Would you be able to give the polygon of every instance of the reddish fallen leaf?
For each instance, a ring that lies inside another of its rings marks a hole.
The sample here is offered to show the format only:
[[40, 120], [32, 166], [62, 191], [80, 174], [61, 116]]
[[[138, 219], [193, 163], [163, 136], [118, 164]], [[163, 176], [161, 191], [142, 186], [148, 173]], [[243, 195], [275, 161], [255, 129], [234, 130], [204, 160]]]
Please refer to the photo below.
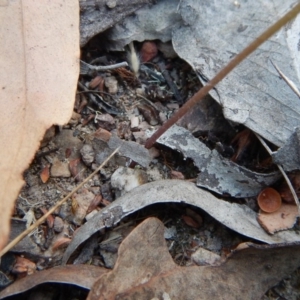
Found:
[[82, 121], [82, 125], [85, 126], [92, 120], [94, 119], [96, 115], [94, 114], [89, 114], [91, 115], [87, 115], [89, 116], [87, 117]]
[[83, 166], [81, 164], [81, 159], [79, 158], [75, 159], [74, 159], [69, 162], [69, 167], [71, 174], [76, 180], [77, 181], [81, 181], [83, 179], [83, 175], [81, 171], [83, 170]]
[[171, 170], [170, 175], [171, 175], [171, 179], [177, 179], [184, 180], [185, 178], [185, 177], [181, 172], [173, 170]]
[[147, 41], [143, 43], [140, 53], [141, 57], [141, 61], [143, 62], [147, 62], [153, 59], [157, 54], [158, 50], [155, 42]]
[[65, 248], [66, 247], [70, 244], [71, 240], [70, 238], [60, 238], [56, 240], [52, 247], [52, 250], [55, 251], [59, 249]]
[[96, 195], [93, 200], [90, 204], [87, 210], [87, 214], [88, 214], [96, 208], [102, 201], [102, 195]]
[[92, 89], [94, 89], [101, 86], [101, 83], [103, 87], [104, 80], [103, 77], [98, 75], [99, 76], [94, 77], [89, 84], [89, 88]]
[[[73, 107], [79, 71], [79, 1], [63, 1], [59, 0], [50, 2], [46, 1], [30, 2], [24, 3], [20, 1], [1, 1], [0, 17], [1, 21], [0, 32], [0, 38], [3, 42], [0, 50], [1, 64], [0, 80], [1, 84], [0, 93], [1, 97], [0, 106], [1, 113], [0, 150], [1, 155], [0, 173], [1, 177], [0, 184], [0, 226], [1, 230], [0, 239], [0, 250], [4, 247], [9, 236], [9, 229], [10, 219], [14, 204], [24, 183], [23, 176], [24, 170], [28, 168], [38, 148], [46, 130], [54, 124], [62, 125], [69, 121]], [[57, 72], [58, 68], [62, 68], [61, 72]], [[57, 28], [64, 28], [60, 32]]]
[[[49, 215], [46, 220], [47, 224], [49, 228], [53, 228], [54, 222], [54, 217], [51, 215]], [[46, 208], [41, 207], [40, 209], [44, 215], [48, 212]]]
[[17, 281], [0, 292], [0, 299], [5, 299], [5, 298], [19, 294], [31, 289], [40, 284], [45, 283], [62, 283], [75, 285], [86, 289], [90, 289], [95, 280], [99, 277], [107, 272], [107, 270], [103, 268], [90, 265], [69, 265], [61, 267], [63, 266], [56, 267], [38, 272]]
[[186, 211], [186, 215], [189, 216], [199, 224], [199, 226], [202, 226], [203, 222], [203, 220], [202, 216], [197, 213], [193, 210], [189, 208], [187, 208]]
[[181, 217], [186, 224], [191, 227], [196, 228], [200, 228], [201, 225], [191, 217], [186, 215], [182, 215]]
[[18, 256], [16, 259], [15, 263], [11, 272], [19, 276], [20, 275], [23, 277], [28, 275], [32, 275], [36, 270], [36, 264], [33, 262], [23, 257]]
[[104, 198], [102, 198], [101, 203], [105, 206], [109, 205], [110, 203], [111, 205], [111, 202]]
[[70, 157], [72, 153], [72, 149], [68, 148], [66, 148], [65, 153], [65, 157], [68, 158]]
[[95, 133], [93, 134], [95, 138], [97, 138], [105, 142], [108, 142], [111, 136], [111, 133], [108, 131], [102, 128], [98, 128], [100, 129], [97, 129]]
[[88, 103], [88, 101], [86, 97], [84, 96], [86, 95], [81, 94], [82, 100], [77, 110], [78, 113], [81, 113], [84, 108]]
[[50, 166], [49, 164], [45, 166], [42, 170], [40, 174], [40, 177], [43, 183], [46, 183], [50, 177]]
[[169, 253], [164, 236], [164, 225], [157, 218], [149, 218], [134, 229], [123, 241], [119, 248], [117, 261], [113, 270], [101, 276], [94, 284], [88, 296], [87, 300], [122, 299], [164, 299], [224, 299], [228, 300], [245, 299], [260, 299], [267, 290], [300, 266], [300, 258], [299, 254], [300, 244], [284, 244], [269, 246], [244, 243], [222, 264], [218, 267], [206, 266], [199, 266], [181, 267], [175, 264]]
[[231, 143], [233, 144], [237, 144], [237, 148], [236, 152], [231, 159], [235, 162], [236, 161], [237, 161], [240, 156], [250, 144], [253, 136], [252, 132], [248, 129], [244, 129], [235, 136]]

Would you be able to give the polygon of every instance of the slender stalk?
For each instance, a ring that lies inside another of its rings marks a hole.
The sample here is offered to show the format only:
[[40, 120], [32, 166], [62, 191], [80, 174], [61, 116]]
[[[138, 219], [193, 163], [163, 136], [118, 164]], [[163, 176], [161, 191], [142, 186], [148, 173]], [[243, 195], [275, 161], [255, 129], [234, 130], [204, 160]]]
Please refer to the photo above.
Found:
[[25, 237], [28, 235], [36, 228], [46, 220], [48, 216], [52, 214], [55, 210], [65, 202], [77, 191], [96, 174], [100, 171], [107, 162], [118, 152], [119, 148], [115, 149], [108, 158], [92, 173], [82, 182], [65, 197], [61, 200], [54, 206], [44, 215], [28, 228], [9, 243], [0, 251], [0, 257], [1, 257], [11, 249]]
[[203, 87], [187, 102], [177, 111], [174, 116], [165, 123], [146, 141], [145, 146], [147, 149], [151, 148], [158, 138], [167, 130], [173, 125], [194, 106], [201, 101], [204, 96], [218, 83], [223, 79], [240, 63], [263, 43], [267, 40], [289, 21], [296, 17], [296, 16], [300, 11], [300, 3], [299, 3], [285, 15], [275, 23], [272, 25], [257, 38], [238, 54], [222, 69], [218, 72], [216, 76], [212, 79]]

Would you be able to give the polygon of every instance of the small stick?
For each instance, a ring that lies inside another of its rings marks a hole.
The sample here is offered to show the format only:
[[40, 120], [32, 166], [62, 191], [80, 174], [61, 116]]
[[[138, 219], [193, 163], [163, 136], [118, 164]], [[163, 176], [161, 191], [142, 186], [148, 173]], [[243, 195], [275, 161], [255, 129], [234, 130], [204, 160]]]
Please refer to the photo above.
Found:
[[300, 2], [297, 5], [281, 18], [274, 24], [272, 25], [265, 31], [255, 40], [251, 43], [243, 50], [238, 54], [222, 69], [218, 72], [216, 76], [212, 79], [203, 87], [187, 102], [177, 111], [172, 118], [171, 118], [165, 123], [146, 141], [145, 146], [147, 149], [151, 148], [158, 138], [167, 130], [173, 125], [194, 106], [201, 101], [204, 96], [218, 83], [225, 77], [240, 63], [263, 43], [279, 30], [283, 26], [288, 22], [294, 18], [300, 11]]
[[272, 63], [274, 67], [282, 78], [288, 85], [299, 98], [300, 98], [300, 93], [294, 82], [293, 82], [286, 76], [284, 74], [271, 59], [271, 63]]
[[[276, 164], [278, 168], [282, 174], [293, 196], [295, 202], [298, 208], [299, 213], [300, 215], [300, 204], [296, 193], [292, 184], [284, 170], [281, 165]], [[256, 133], [255, 134], [256, 136], [267, 151], [270, 155], [271, 157], [273, 153], [272, 151], [268, 146], [264, 140]]]
[[85, 62], [80, 60], [80, 74], [82, 75], [89, 74], [87, 73], [91, 70], [98, 71], [103, 71], [120, 68], [120, 67], [124, 67], [128, 66], [128, 64], [127, 62], [123, 62], [111, 65], [105, 66], [94, 66], [89, 64]]
[[89, 180], [98, 172], [102, 169], [105, 164], [117, 153], [120, 147], [116, 148], [107, 159], [92, 173], [81, 183], [71, 192], [65, 197], [61, 200], [44, 215], [28, 228], [9, 243], [0, 251], [0, 258], [11, 249], [25, 237], [29, 234], [47, 219], [47, 217], [51, 214], [60, 206], [65, 202]]

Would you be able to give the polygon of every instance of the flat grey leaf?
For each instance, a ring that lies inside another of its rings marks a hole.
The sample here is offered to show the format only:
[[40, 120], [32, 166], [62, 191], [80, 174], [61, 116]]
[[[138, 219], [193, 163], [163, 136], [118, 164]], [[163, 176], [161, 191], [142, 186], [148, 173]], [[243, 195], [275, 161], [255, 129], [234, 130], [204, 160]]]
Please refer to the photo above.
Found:
[[[285, 75], [295, 83], [299, 83], [299, 67], [298, 63], [299, 57], [299, 15], [297, 19], [281, 30], [267, 41], [223, 80], [210, 94], [223, 106], [224, 116], [230, 120], [244, 125], [276, 145], [281, 146], [285, 143], [295, 129], [300, 123], [300, 110], [299, 99], [280, 77], [272, 64], [276, 64]], [[174, 48], [179, 56], [190, 63], [198, 73], [201, 81], [205, 84], [206, 80], [212, 78], [226, 63], [283, 14], [297, 1], [293, 0], [281, 1], [238, 1], [239, 6], [232, 1], [204, 0], [200, 4], [193, 0], [182, 0], [179, 9], [185, 25], [174, 30], [172, 39]]]
[[154, 2], [151, 0], [109, 0], [105, 1], [101, 0], [80, 0], [79, 2], [81, 11], [80, 16], [80, 45], [83, 46], [93, 37], [98, 34], [103, 32], [107, 29], [111, 27], [115, 24], [145, 5]]
[[256, 196], [264, 187], [272, 184], [280, 178], [279, 172], [267, 174], [256, 173], [240, 166], [229, 160], [224, 158], [215, 150], [211, 151], [207, 146], [198, 139], [197, 139], [187, 130], [181, 127], [174, 125], [157, 140], [158, 143], [179, 151], [187, 158], [191, 158], [200, 171], [197, 181], [197, 185], [221, 194], [228, 194], [234, 197], [245, 197]]
[[241, 234], [269, 244], [292, 242], [300, 241], [300, 237], [295, 231], [286, 231], [280, 232], [270, 235], [265, 232], [258, 223], [256, 219], [257, 214], [247, 206], [238, 204], [234, 204], [218, 199], [208, 192], [204, 190], [197, 188], [193, 183], [181, 180], [163, 180], [156, 181], [137, 187], [118, 199], [98, 213], [86, 223], [79, 228], [65, 252], [61, 263], [66, 264], [68, 260], [77, 247], [97, 231], [115, 225], [127, 216], [151, 204], [172, 202], [177, 203], [186, 203], [201, 208], [217, 220], [229, 228]]
[[281, 147], [278, 151], [274, 152], [272, 156], [274, 162], [281, 165], [284, 169], [286, 171], [300, 170], [300, 128], [298, 127], [288, 140], [285, 145]]
[[170, 41], [172, 36], [172, 30], [181, 23], [181, 18], [177, 11], [179, 0], [163, 0], [165, 1], [160, 1], [151, 7], [145, 7], [136, 11], [134, 15], [128, 17], [121, 23], [116, 24], [114, 27], [107, 31], [107, 36], [111, 43], [108, 46], [110, 50], [122, 50], [125, 45], [134, 40], [139, 41], [160, 39], [162, 42]]
[[[111, 50], [119, 50], [125, 45], [134, 40], [142, 41], [148, 39], [172, 40], [175, 51], [197, 71], [200, 79], [204, 85], [210, 79], [240, 51], [256, 38], [259, 34], [285, 13], [298, 1], [294, 0], [266, 2], [262, 0], [256, 1], [213, 1], [205, 0], [200, 2], [193, 0], [184, 0], [180, 1], [164, 0], [154, 5], [151, 9], [143, 8], [135, 12], [134, 16], [128, 17], [122, 24], [118, 24], [110, 30], [108, 36], [111, 43]], [[297, 18], [267, 41], [246, 60], [226, 77], [211, 93], [214, 99], [222, 105], [224, 116], [229, 120], [244, 125], [278, 146], [283, 146], [300, 122], [300, 108], [298, 98], [277, 72], [272, 62], [292, 81], [297, 85], [300, 78], [299, 59], [299, 47], [300, 15]]]

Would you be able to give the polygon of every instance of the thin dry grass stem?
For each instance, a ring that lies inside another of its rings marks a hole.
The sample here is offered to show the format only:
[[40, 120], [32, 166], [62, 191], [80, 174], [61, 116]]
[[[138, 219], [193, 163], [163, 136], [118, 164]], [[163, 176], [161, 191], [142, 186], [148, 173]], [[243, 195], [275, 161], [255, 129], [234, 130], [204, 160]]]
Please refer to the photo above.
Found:
[[[298, 208], [299, 214], [300, 216], [300, 205], [299, 200], [290, 180], [284, 170], [281, 165], [276, 164], [278, 168], [282, 174], [293, 196], [295, 203], [296, 204]], [[255, 133], [256, 136], [267, 151], [270, 155], [271, 157], [273, 153], [272, 151], [268, 146], [264, 140], [257, 134]]]
[[271, 62], [276, 70], [282, 78], [288, 85], [299, 98], [300, 98], [300, 93], [297, 87], [294, 82], [293, 82], [286, 76], [284, 74], [272, 60]]
[[120, 147], [116, 148], [107, 159], [92, 173], [71, 192], [65, 197], [61, 200], [44, 215], [28, 228], [9, 243], [0, 251], [0, 257], [1, 257], [11, 249], [25, 237], [28, 235], [47, 219], [48, 216], [52, 214], [55, 210], [65, 202], [76, 192], [87, 182], [104, 167], [109, 160], [117, 153]]
[[265, 31], [255, 40], [251, 43], [243, 50], [238, 54], [222, 69], [218, 72], [216, 76], [212, 79], [203, 87], [187, 102], [179, 109], [175, 115], [164, 124], [146, 141], [145, 146], [147, 149], [151, 148], [158, 138], [167, 130], [173, 125], [194, 106], [218, 83], [223, 79], [240, 63], [263, 43], [267, 40], [274, 34], [283, 26], [294, 18], [300, 11], [300, 3], [299, 3], [280, 19], [272, 25]]

